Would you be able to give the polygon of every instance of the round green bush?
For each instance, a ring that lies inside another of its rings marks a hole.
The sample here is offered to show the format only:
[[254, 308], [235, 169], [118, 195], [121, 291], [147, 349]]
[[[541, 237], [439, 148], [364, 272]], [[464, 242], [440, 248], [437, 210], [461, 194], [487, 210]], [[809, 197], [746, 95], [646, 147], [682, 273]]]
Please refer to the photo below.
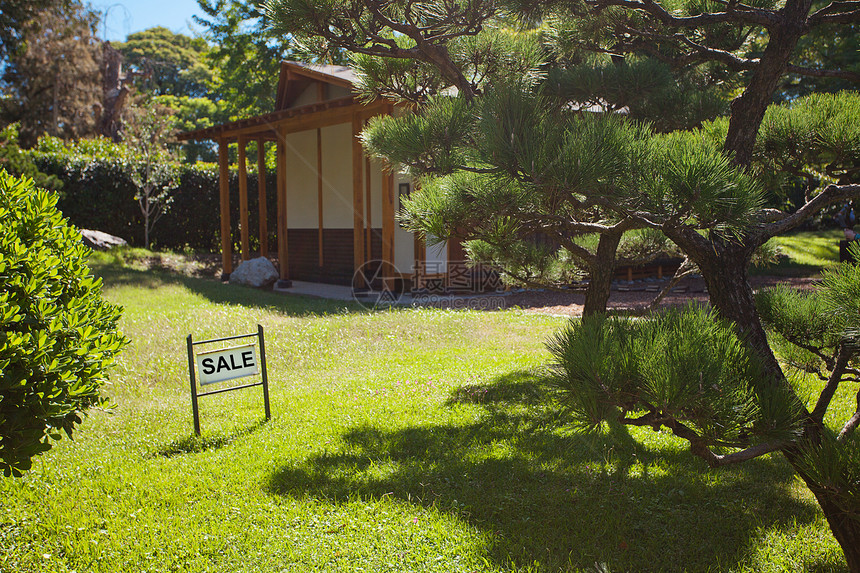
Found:
[[51, 448], [52, 441], [61, 438], [61, 430], [71, 437], [75, 425], [81, 422], [83, 413], [88, 407], [100, 403], [99, 388], [106, 380], [105, 368], [128, 341], [116, 328], [122, 308], [101, 299], [101, 281], [92, 277], [86, 264], [89, 249], [82, 244], [80, 233], [68, 224], [56, 207], [56, 194], [35, 187], [32, 179], [16, 179], [0, 169], [0, 334], [0, 465], [5, 475], [19, 475], [30, 467], [34, 456]]

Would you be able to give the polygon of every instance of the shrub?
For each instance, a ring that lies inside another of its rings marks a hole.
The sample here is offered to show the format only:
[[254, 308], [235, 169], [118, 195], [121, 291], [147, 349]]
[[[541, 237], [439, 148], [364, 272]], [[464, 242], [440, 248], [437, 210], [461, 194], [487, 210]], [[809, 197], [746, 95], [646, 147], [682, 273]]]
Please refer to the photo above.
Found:
[[121, 308], [101, 299], [101, 282], [90, 275], [86, 260], [89, 250], [82, 244], [79, 232], [68, 224], [56, 207], [56, 195], [36, 187], [31, 179], [16, 179], [0, 169], [0, 285], [0, 463], [5, 475], [19, 475], [30, 467], [34, 456], [51, 448], [52, 440], [60, 439], [60, 429], [71, 438], [74, 426], [82, 421], [82, 414], [89, 407], [100, 403], [99, 388], [106, 381], [105, 369], [128, 340], [116, 330]]

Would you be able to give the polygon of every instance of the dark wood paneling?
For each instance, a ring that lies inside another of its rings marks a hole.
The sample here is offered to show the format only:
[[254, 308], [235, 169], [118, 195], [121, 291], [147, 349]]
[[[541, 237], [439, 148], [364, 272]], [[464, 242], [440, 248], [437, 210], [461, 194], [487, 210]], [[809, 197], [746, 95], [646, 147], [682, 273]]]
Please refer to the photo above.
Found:
[[[354, 255], [353, 244], [354, 230], [350, 228], [341, 229], [324, 229], [322, 234], [323, 238], [323, 266], [319, 267], [319, 233], [317, 229], [289, 229], [288, 234], [290, 278], [297, 280], [345, 285], [351, 285], [354, 272]], [[382, 255], [382, 229], [372, 229], [371, 238], [371, 253], [367, 260], [380, 259]]]

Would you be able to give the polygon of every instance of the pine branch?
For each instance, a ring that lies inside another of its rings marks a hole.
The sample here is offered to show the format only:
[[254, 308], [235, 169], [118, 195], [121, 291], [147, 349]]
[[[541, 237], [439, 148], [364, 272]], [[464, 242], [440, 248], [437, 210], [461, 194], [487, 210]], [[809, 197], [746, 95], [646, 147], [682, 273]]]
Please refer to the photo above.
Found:
[[782, 234], [796, 227], [829, 205], [860, 197], [860, 184], [839, 185], [830, 184], [823, 191], [804, 205], [794, 213], [780, 220], [762, 227], [756, 234], [763, 242], [774, 236]]
[[704, 13], [693, 16], [674, 16], [653, 0], [593, 0], [586, 3], [599, 11], [611, 6], [617, 6], [646, 12], [666, 26], [681, 28], [696, 28], [718, 24], [733, 22], [762, 26], [769, 29], [781, 23], [781, 18], [776, 12], [755, 8], [745, 5], [740, 5], [743, 9], [737, 10], [738, 5], [727, 4], [727, 10], [723, 12]]
[[[852, 11], [833, 14], [820, 14], [821, 11], [815, 13], [807, 20], [807, 24], [810, 28], [828, 24], [849, 24], [857, 22], [860, 22], [860, 9], [856, 9]], [[857, 4], [856, 1], [850, 4]]]
[[654, 311], [660, 303], [669, 293], [682, 279], [695, 273], [697, 269], [696, 267], [688, 257], [685, 257], [682, 263], [668, 283], [663, 288], [651, 302], [647, 310]]
[[850, 419], [845, 424], [837, 437], [837, 441], [843, 442], [860, 424], [860, 392], [858, 392], [856, 400], [857, 402], [857, 409]]
[[788, 72], [809, 77], [832, 78], [843, 79], [854, 82], [860, 83], [860, 73], [838, 70], [819, 69], [793, 65], [790, 64], [786, 67]]
[[784, 444], [776, 442], [774, 443], [765, 443], [756, 445], [734, 453], [723, 455], [716, 454], [709, 450], [707, 450], [705, 459], [712, 468], [720, 467], [743, 462], [780, 450], [784, 447]]
[[823, 423], [823, 418], [842, 379], [845, 367], [853, 353], [848, 349], [847, 344], [840, 344], [838, 353], [829, 378], [825, 386], [820, 395], [815, 407], [810, 415], [811, 419], [815, 422], [819, 424]]
[[690, 452], [707, 462], [710, 467], [715, 468], [743, 462], [780, 450], [785, 445], [780, 442], [764, 443], [749, 447], [743, 450], [723, 455], [714, 453], [708, 446], [706, 440], [689, 427], [672, 417], [654, 410], [637, 418], [629, 418], [623, 417], [618, 420], [623, 424], [638, 426], [649, 426], [656, 431], [662, 426], [669, 428], [675, 435], [688, 441], [690, 445]]

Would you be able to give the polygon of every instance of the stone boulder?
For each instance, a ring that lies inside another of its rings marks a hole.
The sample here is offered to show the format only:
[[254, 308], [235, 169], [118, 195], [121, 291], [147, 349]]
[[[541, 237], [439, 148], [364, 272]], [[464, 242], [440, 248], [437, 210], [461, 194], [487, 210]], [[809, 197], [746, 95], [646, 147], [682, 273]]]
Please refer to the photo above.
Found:
[[94, 250], [108, 250], [115, 247], [124, 246], [128, 244], [124, 239], [97, 230], [81, 229], [80, 232], [82, 236], [84, 244]]
[[244, 261], [230, 274], [229, 283], [260, 288], [268, 288], [277, 281], [279, 275], [274, 265], [267, 258], [260, 257]]

